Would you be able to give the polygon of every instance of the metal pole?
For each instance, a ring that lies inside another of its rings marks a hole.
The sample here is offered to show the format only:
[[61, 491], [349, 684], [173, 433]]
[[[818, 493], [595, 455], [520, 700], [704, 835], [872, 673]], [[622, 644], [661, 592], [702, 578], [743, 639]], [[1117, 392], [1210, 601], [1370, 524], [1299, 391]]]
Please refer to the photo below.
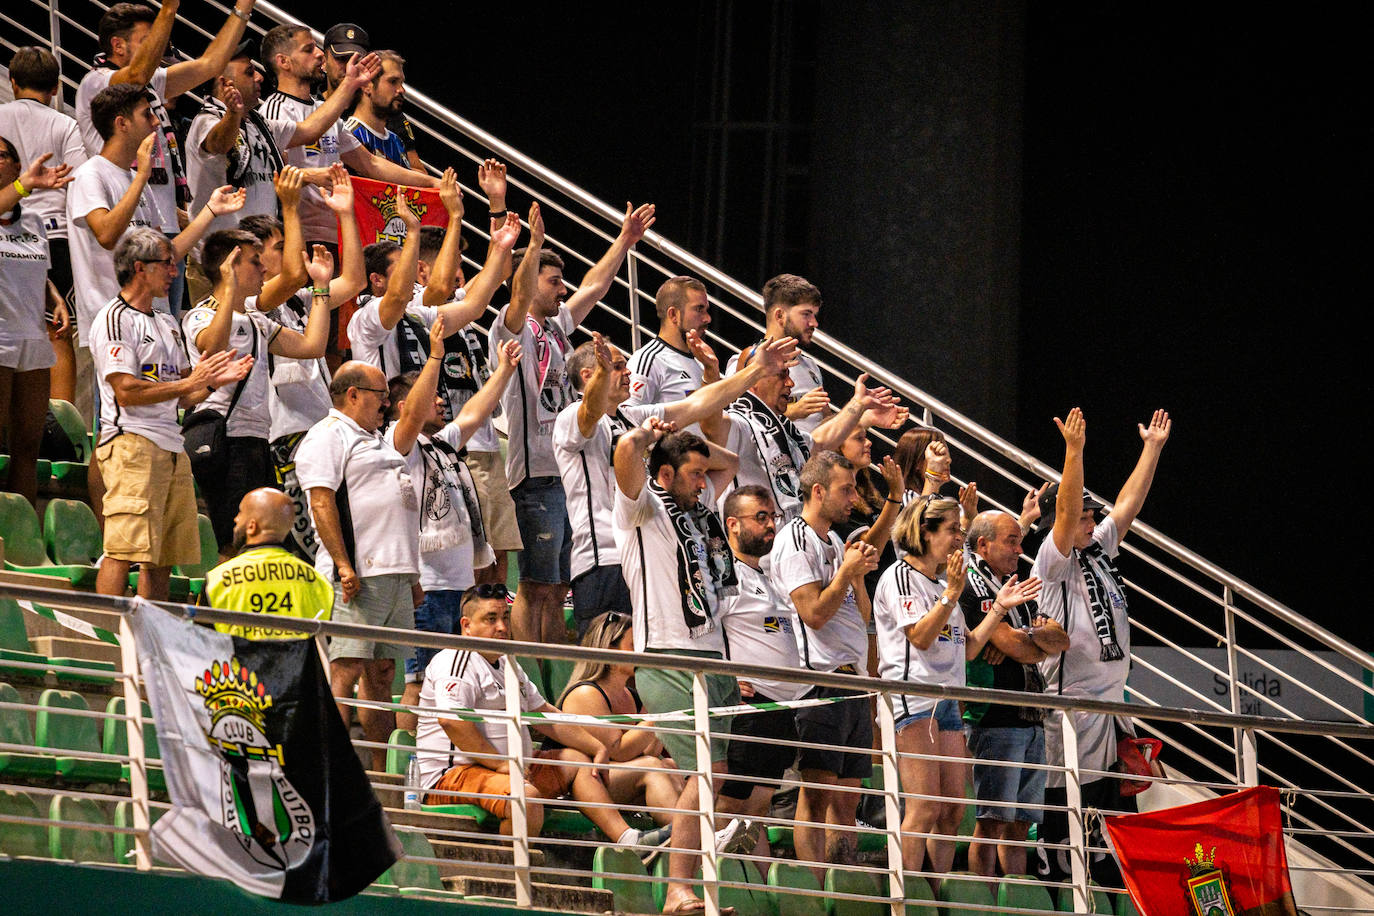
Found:
[[711, 775], [712, 767], [710, 744], [709, 701], [704, 672], [696, 671], [692, 673], [694, 726], [696, 749], [696, 774], [693, 778], [698, 780], [700, 839], [702, 855], [703, 895], [707, 916], [719, 916], [719, 873], [715, 846], [714, 813], [714, 799]]
[[637, 279], [637, 256], [635, 250], [631, 247], [626, 260], [628, 289], [629, 293], [631, 334], [631, 345], [632, 351], [637, 351], [641, 345], [642, 334], [640, 322], [640, 306]]
[[1066, 797], [1069, 830], [1071, 873], [1074, 907], [1074, 912], [1089, 913], [1089, 887], [1087, 839], [1083, 818], [1081, 777], [1078, 742], [1070, 711], [1060, 710], [1063, 750], [1066, 769]]
[[59, 0], [50, 0], [49, 9], [50, 50], [57, 64], [58, 72], [58, 77], [57, 81], [58, 91], [55, 93], [51, 104], [59, 112], [65, 112], [62, 85], [62, 56], [59, 50], [61, 45], [60, 34]]
[[901, 811], [899, 799], [900, 780], [895, 739], [895, 723], [891, 705], [887, 694], [881, 694], [876, 705], [880, 740], [880, 748], [887, 829], [887, 839], [889, 894], [894, 898], [891, 904], [891, 916], [901, 916], [905, 913], [904, 866], [901, 843]]
[[139, 668], [134, 634], [127, 615], [120, 614], [119, 635], [129, 757], [129, 777], [133, 819], [136, 868], [142, 872], [152, 868], [150, 836], [149, 794], [148, 790], [142, 716], [142, 704], [138, 687]]
[[510, 717], [507, 722], [507, 736], [511, 793], [511, 829], [516, 901], [518, 906], [529, 908], [532, 904], [532, 892], [530, 868], [530, 852], [525, 785], [526, 760], [524, 754], [524, 733], [520, 721], [522, 693], [517, 662], [513, 655], [504, 657], [504, 681], [506, 697], [506, 712]]
[[[1239, 668], [1233, 600], [1233, 591], [1226, 585], [1223, 589], [1223, 599], [1226, 648], [1228, 671], [1230, 712], [1240, 713]], [[1242, 729], [1236, 728], [1233, 732], [1236, 760], [1236, 779], [1238, 785], [1244, 783], [1244, 764], [1242, 748], [1243, 738]]]

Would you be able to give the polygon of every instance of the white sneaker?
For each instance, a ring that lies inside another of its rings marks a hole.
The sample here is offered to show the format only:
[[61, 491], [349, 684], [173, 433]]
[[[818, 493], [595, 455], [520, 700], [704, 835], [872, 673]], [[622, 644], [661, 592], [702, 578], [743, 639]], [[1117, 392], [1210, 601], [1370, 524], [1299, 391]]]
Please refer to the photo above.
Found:
[[717, 855], [726, 855], [740, 852], [745, 849], [752, 848], [757, 841], [762, 826], [743, 818], [732, 818], [727, 825], [716, 832], [716, 849]]

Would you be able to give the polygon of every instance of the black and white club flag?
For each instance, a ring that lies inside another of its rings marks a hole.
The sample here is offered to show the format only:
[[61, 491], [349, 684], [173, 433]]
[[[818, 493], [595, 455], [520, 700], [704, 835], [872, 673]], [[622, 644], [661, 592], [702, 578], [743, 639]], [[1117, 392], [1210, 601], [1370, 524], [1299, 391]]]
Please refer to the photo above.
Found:
[[297, 903], [321, 903], [346, 899], [367, 887], [400, 857], [401, 849], [349, 740], [311, 639], [256, 641], [219, 634], [140, 600], [130, 618], [157, 730], [172, 807], [152, 828], [155, 856], [202, 875], [225, 878], [251, 893]]

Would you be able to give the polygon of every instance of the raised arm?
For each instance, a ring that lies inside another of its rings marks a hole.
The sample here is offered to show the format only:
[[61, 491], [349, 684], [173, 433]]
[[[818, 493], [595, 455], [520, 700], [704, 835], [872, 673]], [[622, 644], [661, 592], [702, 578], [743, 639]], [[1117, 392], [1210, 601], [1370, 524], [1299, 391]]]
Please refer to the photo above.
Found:
[[901, 495], [904, 487], [903, 475], [900, 467], [891, 456], [885, 456], [880, 466], [880, 470], [887, 485], [887, 492], [880, 515], [860, 538], [880, 551], [889, 540], [896, 521], [903, 506]]
[[671, 424], [664, 423], [655, 417], [650, 417], [644, 423], [622, 435], [614, 454], [614, 465], [617, 487], [630, 500], [638, 499], [647, 481], [647, 470], [644, 458], [646, 451], [661, 438], [674, 430]]
[[499, 346], [498, 366], [489, 379], [463, 406], [454, 422], [459, 426], [461, 442], [466, 443], [471, 437], [490, 417], [499, 404], [500, 397], [514, 376], [522, 356], [519, 341], [507, 340]]
[[305, 260], [299, 255], [303, 250], [303, 235], [299, 214], [299, 203], [304, 176], [301, 169], [286, 165], [274, 178], [274, 187], [281, 206], [283, 229], [282, 268], [279, 274], [264, 282], [257, 301], [257, 311], [267, 312], [280, 305], [293, 295], [310, 279]]
[[108, 250], [113, 250], [130, 223], [151, 174], [153, 149], [156, 142], [155, 131], [143, 139], [136, 153], [136, 167], [132, 182], [116, 204], [111, 209], [96, 209], [85, 215], [86, 222], [101, 246]]
[[439, 179], [392, 162], [384, 157], [372, 153], [364, 147], [358, 146], [341, 155], [342, 161], [352, 170], [365, 177], [384, 182], [419, 188], [438, 188]]
[[1171, 421], [1166, 411], [1156, 409], [1148, 427], [1138, 423], [1138, 430], [1143, 443], [1141, 454], [1136, 466], [1120, 491], [1109, 515], [1117, 526], [1118, 538], [1124, 538], [1141, 509], [1150, 489], [1160, 456], [1171, 432]]
[[634, 209], [627, 201], [626, 212], [620, 232], [601, 259], [588, 270], [578, 290], [569, 297], [565, 303], [575, 324], [580, 324], [595, 305], [606, 293], [630, 248], [642, 238], [655, 221], [655, 204], [646, 204]]
[[714, 442], [707, 441], [709, 452], [707, 468], [707, 475], [716, 493], [721, 493], [730, 483], [738, 472], [739, 459], [736, 453]]
[[[45, 166], [46, 161], [52, 158], [53, 153], [45, 153], [32, 161], [13, 183], [0, 187], [0, 212], [8, 212], [14, 205], [37, 189], [51, 189], [62, 188], [74, 180], [70, 173], [74, 167], [69, 162], [56, 167]], [[19, 188], [23, 189], [22, 196]]]
[[1054, 419], [1066, 443], [1065, 462], [1056, 501], [1056, 513], [1051, 536], [1060, 555], [1068, 556], [1074, 545], [1075, 533], [1082, 515], [1083, 488], [1084, 476], [1083, 453], [1086, 436], [1086, 424], [1080, 409], [1076, 407], [1070, 411], [1066, 420]]
[[[165, 54], [178, 9], [180, 0], [166, 0], [161, 6], [146, 36], [127, 64], [111, 75], [109, 85], [127, 83], [146, 85], [151, 81]], [[170, 70], [167, 97], [174, 95], [171, 91]]]
[[[777, 340], [767, 340], [758, 346], [746, 368], [702, 387], [684, 399], [664, 405], [664, 418], [681, 428], [700, 421], [705, 429], [708, 420], [717, 419], [726, 407], [761, 379], [783, 371], [795, 362], [796, 342], [791, 336]], [[702, 346], [698, 339], [693, 351]]]
[[331, 310], [366, 289], [367, 281], [362, 246], [354, 209], [354, 191], [346, 169], [336, 161], [328, 170], [330, 182], [321, 192], [326, 204], [334, 214], [338, 223], [340, 239], [340, 273], [330, 281], [329, 286]]
[[[233, 10], [219, 31], [201, 56], [193, 60], [180, 62], [168, 68], [166, 77], [165, 98], [172, 98], [189, 91], [223, 72], [242, 37], [256, 0], [237, 0]], [[165, 46], [157, 51], [159, 61], [165, 50]]]
[[316, 243], [313, 247], [313, 255], [307, 263], [303, 250], [292, 254], [290, 249], [284, 249], [284, 258], [296, 259], [305, 264], [311, 286], [311, 307], [304, 332], [300, 332], [288, 327], [282, 327], [270, 343], [270, 350], [273, 354], [294, 359], [309, 360], [324, 356], [328, 340], [331, 306], [328, 283], [333, 274], [333, 257], [324, 245]]
[[529, 213], [530, 240], [521, 263], [512, 280], [512, 300], [505, 313], [504, 322], [507, 331], [512, 335], [519, 335], [528, 316], [538, 281], [539, 257], [544, 239], [544, 225], [538, 202], [532, 202]]
[[511, 253], [520, 231], [520, 219], [515, 213], [507, 213], [504, 217], [491, 220], [491, 240], [489, 244], [487, 258], [482, 269], [466, 284], [464, 299], [439, 306], [439, 310], [451, 328], [461, 329], [481, 317], [495, 293], [511, 274]]
[[211, 321], [201, 329], [191, 343], [204, 356], [209, 356], [225, 350], [228, 346], [236, 304], [242, 300], [235, 270], [243, 252], [242, 246], [235, 245], [228, 253], [219, 266], [220, 278], [213, 288], [213, 294], [218, 306]]
[[856, 379], [853, 396], [844, 408], [819, 425], [812, 435], [815, 447], [819, 449], [839, 450], [850, 433], [861, 423], [867, 426], [882, 426], [894, 429], [906, 420], [906, 409], [899, 406], [896, 397], [885, 387], [868, 387], [867, 382], [868, 377], [865, 372]]
[[192, 219], [188, 224], [171, 242], [177, 260], [184, 259], [207, 232], [213, 220], [218, 216], [236, 212], [243, 208], [246, 202], [246, 189], [234, 191], [230, 186], [225, 185], [213, 191], [208, 202]]
[[593, 434], [600, 419], [610, 413], [613, 407], [610, 397], [610, 379], [613, 368], [610, 350], [599, 332], [592, 333], [596, 362], [592, 374], [583, 389], [577, 415], [579, 433], [585, 439], [589, 439]]
[[425, 418], [432, 414], [445, 352], [444, 348], [445, 328], [443, 318], [437, 318], [429, 330], [430, 353], [419, 375], [407, 396], [404, 409], [395, 424], [392, 435], [394, 448], [403, 455], [409, 454], [424, 426]]
[[350, 58], [346, 66], [344, 79], [334, 92], [305, 119], [297, 123], [296, 129], [287, 146], [295, 147], [313, 144], [342, 117], [349, 102], [363, 85], [369, 83], [381, 70], [381, 60], [374, 52], [361, 59], [355, 52]]
[[439, 192], [440, 199], [448, 214], [448, 220], [443, 241], [430, 274], [430, 279], [423, 292], [423, 304], [427, 306], [437, 306], [448, 302], [453, 296], [456, 289], [456, 275], [460, 260], [460, 243], [464, 208], [461, 189], [458, 184], [455, 171], [449, 167], [442, 175]]
[[814, 630], [825, 626], [838, 611], [851, 588], [861, 588], [861, 582], [867, 573], [877, 568], [878, 552], [874, 547], [858, 539], [846, 545], [844, 558], [831, 581], [827, 583], [811, 582], [794, 589], [790, 596], [799, 617], [805, 625]]
[[411, 209], [400, 185], [396, 187], [397, 212], [406, 227], [406, 235], [386, 289], [378, 304], [378, 316], [383, 329], [390, 330], [398, 324], [414, 294], [414, 288], [417, 272], [421, 220]]

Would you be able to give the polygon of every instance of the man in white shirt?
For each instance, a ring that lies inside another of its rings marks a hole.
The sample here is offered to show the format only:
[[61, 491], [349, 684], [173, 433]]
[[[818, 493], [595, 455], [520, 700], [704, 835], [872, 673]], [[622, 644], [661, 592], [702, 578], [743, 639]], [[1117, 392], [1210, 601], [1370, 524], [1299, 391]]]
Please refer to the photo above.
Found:
[[571, 350], [570, 336], [609, 288], [629, 249], [649, 230], [654, 221], [654, 205], [628, 206], [621, 230], [606, 253], [586, 274], [580, 288], [570, 297], [563, 281], [563, 260], [553, 251], [543, 251], [544, 225], [537, 202], [530, 209], [531, 241], [517, 256], [511, 303], [501, 310], [490, 329], [490, 353], [507, 340], [519, 340], [526, 355], [516, 381], [501, 399], [509, 436], [506, 469], [524, 548], [519, 556], [520, 580], [514, 610], [516, 640], [554, 643], [567, 641], [562, 606], [570, 584], [571, 532], [559, 470], [552, 446], [553, 426], [558, 413], [573, 399], [564, 361]]
[[[715, 493], [735, 474], [736, 456], [687, 432], [675, 433], [672, 426], [652, 417], [620, 437], [614, 460], [616, 483], [613, 528], [633, 606], [635, 651], [718, 659], [725, 654], [725, 637], [719, 619], [722, 604], [739, 586], [722, 521], [715, 513]], [[690, 777], [676, 803], [665, 912], [687, 912], [696, 905], [690, 881], [700, 847], [699, 780]], [[646, 712], [657, 713], [693, 708], [693, 677], [689, 671], [641, 666], [636, 671], [636, 684]], [[681, 731], [688, 723], [662, 723], [675, 727], [659, 736], [678, 767], [690, 771], [698, 768], [695, 737]], [[733, 676], [706, 675], [709, 707], [715, 708], [736, 704], [740, 696]], [[725, 773], [729, 719], [713, 725], [711, 772]], [[738, 811], [738, 801], [717, 794], [718, 811]]]
[[[46, 164], [54, 167], [64, 165], [74, 170], [89, 158], [74, 118], [50, 107], [59, 87], [59, 63], [48, 50], [31, 46], [18, 49], [10, 60], [9, 77], [15, 100], [0, 106], [0, 135], [14, 144], [19, 154], [21, 169], [45, 153], [53, 155]], [[72, 294], [71, 258], [69, 253], [65, 187], [37, 190], [23, 202], [25, 209], [41, 217], [49, 245], [49, 277], [64, 300]]]
[[[1130, 628], [1125, 583], [1115, 565], [1119, 545], [1137, 516], [1150, 489], [1158, 461], [1172, 428], [1167, 412], [1156, 410], [1148, 426], [1137, 426], [1143, 443], [1141, 456], [1106, 517], [1098, 521], [1097, 512], [1104, 508], [1084, 492], [1083, 451], [1087, 427], [1080, 410], [1074, 407], [1064, 421], [1054, 418], [1066, 442], [1065, 465], [1059, 486], [1049, 488], [1041, 498], [1041, 525], [1052, 527], [1033, 561], [1031, 574], [1045, 581], [1038, 610], [1062, 626], [1070, 641], [1068, 650], [1039, 662], [1047, 693], [1122, 702], [1130, 664]], [[1080, 766], [1101, 772], [1108, 770], [1117, 757], [1116, 717], [1075, 711], [1070, 714], [1077, 738]], [[1047, 808], [1041, 833], [1047, 843], [1067, 842], [1068, 824], [1062, 807], [1066, 798], [1064, 773], [1050, 769], [1045, 794]], [[1122, 799], [1116, 779], [1097, 776], [1086, 778], [1082, 787], [1084, 804], [1107, 810], [1130, 809], [1135, 799]], [[1054, 712], [1045, 721], [1046, 754], [1050, 767], [1064, 766], [1062, 718]], [[1092, 862], [1093, 876], [1104, 882], [1117, 877], [1110, 855]], [[1068, 873], [1067, 855], [1050, 854], [1047, 875], [1062, 876]]]
[[[689, 277], [671, 277], [661, 285], [655, 297], [655, 309], [660, 321], [660, 334], [634, 352], [629, 359], [630, 381], [628, 403], [632, 405], [658, 404], [681, 400], [706, 383], [705, 368], [691, 350], [688, 333], [702, 334], [711, 321], [706, 288], [700, 281]], [[715, 364], [709, 382], [719, 378], [719, 366]]]
[[[765, 337], [791, 336], [797, 339], [801, 348], [809, 346], [818, 324], [818, 316], [821, 306], [821, 294], [816, 286], [803, 278], [792, 274], [780, 274], [766, 282], [762, 291], [766, 320]], [[818, 363], [802, 351], [790, 372], [793, 385], [792, 398], [785, 415], [804, 431], [813, 432], [832, 412]], [[727, 373], [735, 371], [736, 361], [733, 357], [727, 364]]]
[[97, 315], [91, 332], [103, 417], [95, 459], [112, 485], [104, 501], [104, 555], [96, 583], [101, 594], [124, 595], [131, 565], [140, 564], [138, 593], [147, 598], [167, 600], [171, 566], [201, 561], [194, 489], [177, 415], [179, 407], [189, 409], [204, 400], [217, 387], [235, 384], [251, 370], [253, 358], [225, 350], [190, 367], [181, 333], [170, 316], [153, 308], [153, 300], [165, 295], [176, 271], [174, 252], [162, 233], [146, 227], [130, 231], [115, 250], [114, 265], [121, 287], [117, 296]]
[[[331, 385], [333, 408], [306, 436], [297, 453], [296, 468], [301, 487], [307, 491], [312, 519], [321, 547], [314, 562], [318, 571], [336, 585], [333, 620], [413, 630], [414, 587], [418, 577], [419, 506], [404, 457], [385, 443], [379, 431], [388, 399], [387, 383], [379, 369], [351, 361], [340, 366]], [[356, 685], [360, 699], [389, 701], [396, 661], [408, 653], [403, 646], [350, 638], [332, 638], [329, 649], [332, 691], [337, 698], [351, 698]], [[367, 739], [384, 745], [394, 725], [394, 716], [388, 711], [359, 707], [359, 720]], [[372, 751], [372, 768], [385, 768], [385, 748]], [[348, 705], [338, 704], [346, 725], [350, 720]]]
[[[836, 451], [817, 451], [803, 467], [800, 479], [805, 501], [800, 515], [787, 523], [777, 534], [771, 554], [772, 575], [779, 591], [789, 597], [801, 625], [797, 634], [803, 664], [811, 670], [868, 676], [868, 602], [858, 603], [855, 590], [863, 588], [863, 577], [877, 566], [878, 550], [862, 539], [845, 544], [832, 527], [848, 518], [857, 494], [853, 465]], [[797, 714], [797, 731], [802, 744], [799, 766], [804, 783], [798, 799], [795, 845], [798, 860], [836, 864], [855, 861], [856, 844], [854, 832], [805, 826], [801, 822], [854, 827], [859, 794], [847, 791], [871, 775], [872, 717], [867, 698], [861, 698], [800, 709]], [[843, 697], [854, 691], [819, 686], [806, 695], [810, 698]], [[819, 749], [817, 743], [853, 748], [848, 752]]]

